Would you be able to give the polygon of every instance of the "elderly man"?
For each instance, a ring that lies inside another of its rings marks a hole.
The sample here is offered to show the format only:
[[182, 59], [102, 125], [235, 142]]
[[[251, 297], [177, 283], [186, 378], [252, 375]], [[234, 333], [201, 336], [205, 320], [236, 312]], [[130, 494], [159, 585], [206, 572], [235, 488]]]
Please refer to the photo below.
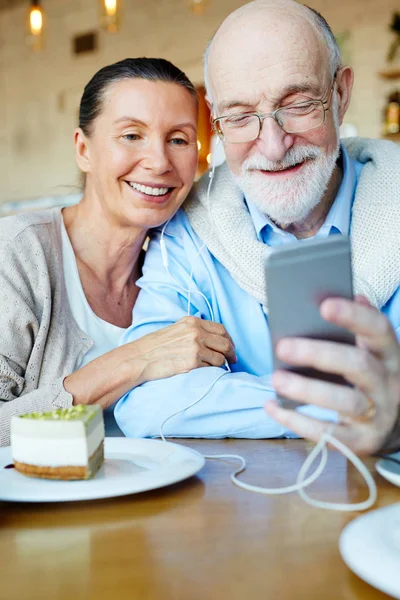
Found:
[[[156, 232], [148, 250], [134, 324], [123, 341], [129, 341], [175, 321], [187, 314], [216, 321], [226, 328], [234, 341], [237, 358], [229, 373], [223, 370], [224, 348], [220, 356], [221, 368], [210, 367], [140, 386], [121, 399], [114, 414], [126, 435], [157, 436], [166, 417], [182, 411], [166, 422], [165, 434], [179, 437], [276, 437], [296, 434], [317, 441], [328, 426], [327, 419], [335, 420], [334, 435], [360, 454], [400, 449], [400, 351], [395, 332], [400, 333], [400, 245], [397, 225], [400, 149], [390, 142], [356, 139], [340, 144], [339, 128], [349, 104], [353, 80], [352, 69], [341, 64], [340, 52], [328, 24], [318, 13], [291, 0], [256, 0], [233, 12], [222, 24], [208, 47], [205, 59], [207, 91], [215, 128], [224, 145], [227, 163], [216, 169], [214, 177], [204, 176], [176, 217], [160, 232]], [[347, 387], [310, 379], [288, 372], [272, 373], [264, 265], [271, 248], [307, 238], [347, 234], [352, 240], [355, 289], [364, 296], [352, 301], [328, 299], [321, 306], [322, 317], [357, 334], [357, 346], [349, 347], [329, 342], [301, 339], [283, 339], [276, 348], [280, 358], [293, 365], [308, 366], [343, 375], [354, 387]], [[307, 404], [296, 411], [285, 410], [274, 402], [274, 389], [286, 396]]]

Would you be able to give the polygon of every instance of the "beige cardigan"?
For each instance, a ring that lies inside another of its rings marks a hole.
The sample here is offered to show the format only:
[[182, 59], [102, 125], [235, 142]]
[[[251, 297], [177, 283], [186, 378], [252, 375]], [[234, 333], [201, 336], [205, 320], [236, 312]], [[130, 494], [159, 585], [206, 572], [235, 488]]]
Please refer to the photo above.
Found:
[[[358, 182], [352, 212], [350, 233], [352, 248], [354, 287], [356, 293], [363, 294], [380, 309], [394, 293], [400, 285], [399, 187], [400, 179], [400, 147], [391, 141], [350, 138], [342, 141], [350, 157], [364, 163]], [[243, 201], [243, 194], [235, 183], [226, 164], [217, 167], [208, 202], [207, 193], [209, 182], [208, 174], [204, 175], [194, 187], [183, 207], [193, 229], [206, 245], [208, 249], [229, 272], [240, 286], [267, 308], [267, 296], [265, 263], [272, 249], [257, 239], [252, 219]]]
[[77, 325], [70, 310], [63, 274], [61, 233], [61, 208], [24, 214], [0, 219], [0, 445], [10, 444], [10, 416], [33, 411], [40, 411], [71, 406], [73, 397], [63, 388], [63, 379], [77, 368], [93, 342]]

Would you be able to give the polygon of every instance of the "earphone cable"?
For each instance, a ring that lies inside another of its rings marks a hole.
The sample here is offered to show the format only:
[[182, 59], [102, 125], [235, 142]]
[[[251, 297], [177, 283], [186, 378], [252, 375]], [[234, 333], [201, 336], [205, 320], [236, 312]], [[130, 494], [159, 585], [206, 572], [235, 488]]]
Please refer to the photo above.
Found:
[[[322, 436], [304, 462], [298, 474], [296, 483], [288, 486], [276, 488], [267, 488], [249, 484], [236, 477], [246, 469], [246, 461], [242, 456], [230, 454], [210, 455], [204, 455], [205, 459], [220, 460], [236, 460], [240, 462], [240, 466], [231, 474], [231, 481], [237, 486], [245, 490], [266, 495], [277, 495], [290, 493], [297, 491], [302, 499], [311, 506], [325, 509], [343, 511], [359, 511], [368, 509], [375, 504], [377, 497], [377, 489], [373, 478], [363, 463], [348, 447], [333, 436], [333, 425]], [[354, 465], [366, 482], [370, 496], [365, 501], [351, 504], [347, 503], [335, 503], [316, 500], [308, 495], [304, 489], [317, 480], [325, 468], [328, 458], [327, 442], [335, 447]], [[191, 290], [195, 265], [201, 253], [206, 246], [204, 241], [194, 258], [190, 274], [188, 290], [180, 285], [170, 272], [168, 265], [168, 256], [164, 237], [165, 231], [171, 219], [164, 224], [161, 232], [160, 245], [163, 263], [170, 277], [181, 290], [188, 294], [188, 306], [187, 313], [190, 317], [191, 293], [197, 293], [202, 296], [206, 303], [210, 312], [211, 320], [214, 321], [214, 316], [210, 302], [200, 290]], [[170, 415], [160, 425], [160, 436], [163, 441], [167, 442], [163, 433], [163, 429], [167, 422], [179, 414], [195, 406], [212, 390], [217, 382], [230, 371], [227, 361], [224, 362], [228, 370], [219, 374], [208, 388], [193, 402]], [[215, 164], [213, 163], [209, 176], [207, 191], [207, 202], [211, 216], [210, 197], [210, 192], [215, 170]], [[309, 471], [320, 454], [321, 456], [320, 462], [314, 472], [307, 477]], [[210, 226], [214, 226], [212, 218]]]

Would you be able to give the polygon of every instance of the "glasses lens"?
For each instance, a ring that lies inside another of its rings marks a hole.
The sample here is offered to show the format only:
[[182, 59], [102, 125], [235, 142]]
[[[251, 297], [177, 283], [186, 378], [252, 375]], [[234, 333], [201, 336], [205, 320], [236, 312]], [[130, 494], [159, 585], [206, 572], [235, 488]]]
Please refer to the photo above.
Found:
[[238, 115], [230, 117], [224, 117], [218, 120], [219, 125], [218, 129], [221, 131], [224, 141], [232, 143], [240, 143], [252, 141], [258, 137], [260, 127], [259, 118], [255, 115]]
[[318, 101], [303, 103], [285, 108], [282, 109], [277, 112], [277, 116], [284, 130], [288, 133], [304, 132], [319, 127], [324, 122], [325, 112], [322, 103]]

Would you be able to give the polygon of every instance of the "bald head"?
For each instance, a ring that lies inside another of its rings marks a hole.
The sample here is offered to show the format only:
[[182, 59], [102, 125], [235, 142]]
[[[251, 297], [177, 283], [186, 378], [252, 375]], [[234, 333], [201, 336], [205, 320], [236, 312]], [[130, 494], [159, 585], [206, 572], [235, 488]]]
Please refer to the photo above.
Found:
[[214, 105], [216, 86], [240, 72], [247, 73], [247, 84], [251, 85], [252, 74], [257, 77], [261, 75], [254, 68], [263, 56], [263, 69], [281, 62], [290, 62], [293, 57], [291, 72], [296, 67], [301, 68], [301, 64], [319, 63], [314, 67], [326, 70], [327, 78], [332, 77], [341, 64], [340, 52], [334, 37], [326, 21], [315, 11], [292, 0], [256, 0], [247, 4], [230, 14], [222, 23], [207, 48], [204, 59], [205, 65], [205, 80], [208, 96]]

